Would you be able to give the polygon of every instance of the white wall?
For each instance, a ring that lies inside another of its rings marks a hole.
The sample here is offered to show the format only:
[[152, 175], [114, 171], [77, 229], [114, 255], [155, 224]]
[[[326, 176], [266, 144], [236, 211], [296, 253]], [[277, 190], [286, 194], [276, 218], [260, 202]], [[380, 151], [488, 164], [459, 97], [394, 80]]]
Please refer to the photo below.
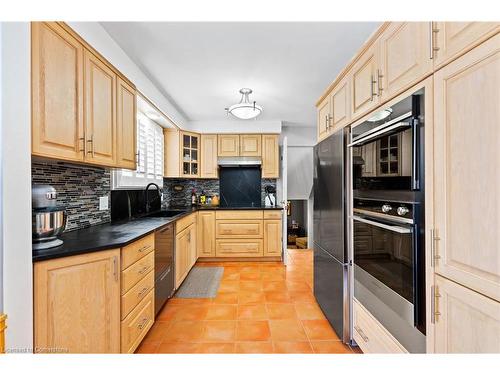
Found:
[[32, 272], [31, 227], [31, 146], [30, 123], [31, 119], [30, 98], [30, 30], [29, 23], [1, 23], [1, 63], [2, 77], [1, 88], [2, 108], [0, 129], [1, 133], [2, 171], [2, 218], [3, 274], [4, 312], [8, 315], [6, 335], [6, 348], [32, 348], [33, 337]]
[[282, 129], [282, 121], [272, 121], [234, 120], [229, 120], [227, 121], [189, 121], [184, 129], [197, 132], [208, 133], [281, 133]]
[[158, 89], [120, 47], [99, 23], [95, 22], [67, 22], [67, 24], [121, 72], [136, 85], [137, 89], [162, 111], [171, 118], [176, 125], [182, 128], [186, 127], [187, 121], [184, 117], [175, 107]]

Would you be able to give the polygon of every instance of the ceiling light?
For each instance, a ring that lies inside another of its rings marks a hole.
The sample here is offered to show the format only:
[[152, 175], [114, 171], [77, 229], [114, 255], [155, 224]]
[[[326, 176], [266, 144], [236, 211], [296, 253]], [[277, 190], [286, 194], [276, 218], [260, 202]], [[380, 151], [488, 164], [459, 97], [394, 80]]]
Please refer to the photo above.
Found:
[[237, 118], [242, 119], [251, 119], [256, 117], [262, 113], [262, 106], [256, 105], [256, 101], [250, 102], [249, 96], [252, 92], [252, 90], [248, 88], [243, 88], [238, 91], [242, 94], [240, 103], [232, 105], [228, 108], [225, 108], [226, 111]]
[[388, 108], [377, 112], [366, 121], [373, 122], [377, 122], [382, 120], [386, 118], [391, 115], [393, 111], [392, 108]]

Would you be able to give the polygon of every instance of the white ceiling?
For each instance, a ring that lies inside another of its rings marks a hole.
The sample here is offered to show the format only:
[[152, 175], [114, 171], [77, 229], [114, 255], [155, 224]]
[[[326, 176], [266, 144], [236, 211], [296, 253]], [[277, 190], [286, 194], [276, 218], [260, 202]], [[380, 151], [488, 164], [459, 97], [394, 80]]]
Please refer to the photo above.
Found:
[[263, 107], [264, 112], [257, 120], [280, 120], [292, 125], [315, 126], [315, 102], [326, 88], [379, 24], [370, 22], [288, 23], [274, 22], [270, 23], [146, 22], [102, 22], [103, 26], [107, 31], [162, 92], [189, 121], [216, 121], [235, 120], [225, 114], [224, 108], [239, 101], [240, 97], [238, 90], [243, 87], [250, 87], [255, 92], [249, 97]]

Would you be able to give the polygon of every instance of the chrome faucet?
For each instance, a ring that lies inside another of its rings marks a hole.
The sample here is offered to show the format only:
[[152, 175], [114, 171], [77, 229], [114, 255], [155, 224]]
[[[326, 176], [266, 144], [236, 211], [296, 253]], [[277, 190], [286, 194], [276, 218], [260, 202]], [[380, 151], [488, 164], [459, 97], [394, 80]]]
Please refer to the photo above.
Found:
[[145, 191], [145, 207], [146, 213], [150, 213], [149, 212], [151, 208], [151, 205], [149, 201], [148, 191], [150, 187], [150, 186], [154, 185], [156, 188], [158, 192], [158, 197], [155, 199], [161, 199], [160, 187], [155, 183], [150, 183], [146, 186]]

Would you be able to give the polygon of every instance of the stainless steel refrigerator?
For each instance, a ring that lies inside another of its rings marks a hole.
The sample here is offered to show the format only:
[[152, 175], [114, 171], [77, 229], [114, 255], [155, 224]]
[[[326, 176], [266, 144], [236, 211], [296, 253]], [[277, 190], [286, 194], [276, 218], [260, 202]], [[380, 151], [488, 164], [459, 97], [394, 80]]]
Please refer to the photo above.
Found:
[[348, 171], [347, 156], [347, 130], [340, 130], [314, 147], [314, 226], [313, 230], [314, 242], [314, 294], [316, 299], [331, 325], [343, 342], [349, 343], [351, 339], [350, 319], [351, 313], [351, 286], [352, 264], [348, 250], [347, 211], [347, 192], [349, 184], [347, 182]]

